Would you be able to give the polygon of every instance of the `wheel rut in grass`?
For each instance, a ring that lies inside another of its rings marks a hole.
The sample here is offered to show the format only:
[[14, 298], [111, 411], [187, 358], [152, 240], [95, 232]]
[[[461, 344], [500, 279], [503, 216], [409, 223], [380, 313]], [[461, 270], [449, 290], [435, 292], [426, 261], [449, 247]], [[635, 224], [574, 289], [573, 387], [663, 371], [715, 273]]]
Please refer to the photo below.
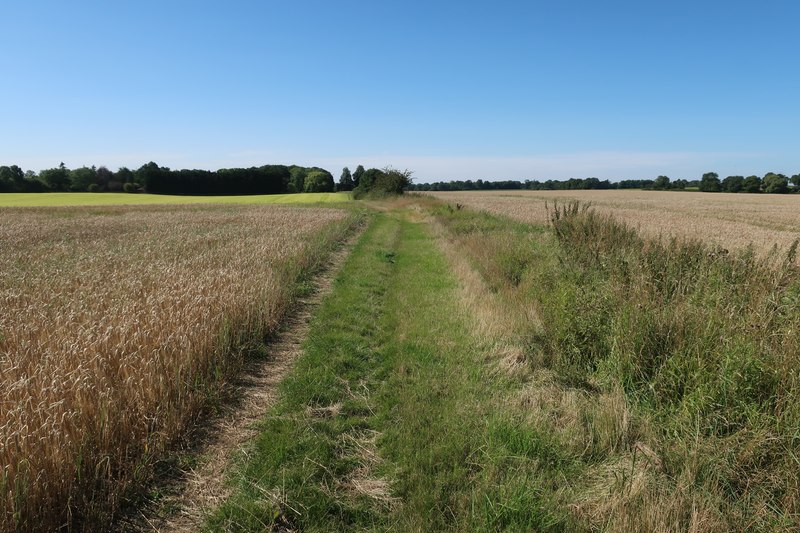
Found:
[[254, 360], [231, 384], [230, 396], [234, 401], [222, 406], [222, 414], [208, 420], [207, 425], [201, 429], [202, 436], [191, 452], [202, 459], [197, 467], [186, 469], [175, 476], [180, 479], [171, 486], [159, 487], [165, 495], [151, 506], [139, 511], [139, 515], [122, 520], [117, 526], [117, 531], [128, 532], [156, 531], [163, 532], [200, 532], [206, 515], [229, 496], [230, 490], [225, 481], [231, 459], [245, 450], [248, 442], [258, 434], [257, 424], [278, 399], [278, 386], [291, 370], [294, 362], [302, 351], [301, 346], [308, 334], [312, 316], [324, 298], [331, 292], [333, 281], [364, 229], [358, 230], [338, 249], [332, 253], [322, 271], [312, 279], [312, 287], [307, 295], [297, 300], [294, 313], [288, 316], [282, 329], [268, 348], [268, 356]]
[[463, 289], [426, 218], [403, 208], [380, 213], [345, 265], [334, 290], [315, 316], [304, 352], [281, 387], [281, 398], [263, 420], [261, 433], [233, 478], [236, 488], [232, 497], [213, 513], [206, 525], [211, 531], [476, 531], [515, 530], [556, 531], [571, 530], [569, 518], [544, 490], [554, 478], [574, 475], [572, 465], [548, 433], [528, 423], [522, 412], [506, 400], [519, 385], [503, 372], [497, 372], [492, 353], [497, 344], [476, 330], [475, 318], [462, 299]]

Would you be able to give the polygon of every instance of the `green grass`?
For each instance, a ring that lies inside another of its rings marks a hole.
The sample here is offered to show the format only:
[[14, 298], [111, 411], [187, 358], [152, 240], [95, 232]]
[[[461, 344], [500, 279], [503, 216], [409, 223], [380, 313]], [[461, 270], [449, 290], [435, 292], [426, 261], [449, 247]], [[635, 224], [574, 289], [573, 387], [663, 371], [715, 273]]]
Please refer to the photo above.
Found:
[[568, 515], [547, 489], [553, 478], [578, 474], [579, 465], [564, 454], [548, 433], [532, 424], [505, 399], [520, 384], [494, 373], [485, 356], [488, 347], [472, 333], [475, 324], [459, 302], [459, 285], [426, 226], [396, 213], [380, 214], [358, 244], [313, 321], [303, 354], [281, 388], [281, 401], [264, 419], [261, 435], [240, 462], [232, 479], [236, 493], [212, 515], [207, 527], [216, 531], [246, 531], [285, 528], [307, 531], [424, 531], [555, 530], [573, 529]]
[[[749, 251], [728, 253], [698, 241], [648, 239], [611, 218], [573, 204], [557, 208], [551, 231], [520, 248], [525, 239], [518, 224], [486, 214], [442, 208], [433, 211], [484, 277], [520, 313], [535, 307], [544, 328], [529, 333], [528, 357], [532, 375], [549, 375], [550, 400], [540, 402], [530, 414], [543, 420], [553, 438], [566, 444], [564, 454], [586, 463], [595, 486], [582, 486], [578, 477], [557, 480], [553, 487], [574, 485], [576, 506], [590, 509], [587, 525], [600, 530], [632, 530], [773, 531], [796, 530], [800, 521], [800, 477], [797, 466], [800, 453], [797, 364], [799, 353], [800, 270], [794, 265], [794, 251], [762, 260]], [[656, 468], [642, 467], [642, 444], [650, 451], [645, 455]], [[541, 232], [541, 228], [521, 229], [530, 236]], [[497, 268], [505, 262], [514, 268]]]
[[351, 200], [351, 193], [314, 193], [234, 196], [188, 196], [118, 193], [101, 193], [64, 192], [60, 193], [0, 193], [0, 207], [92, 206], [103, 205], [151, 205], [174, 204], [310, 204], [346, 202]]

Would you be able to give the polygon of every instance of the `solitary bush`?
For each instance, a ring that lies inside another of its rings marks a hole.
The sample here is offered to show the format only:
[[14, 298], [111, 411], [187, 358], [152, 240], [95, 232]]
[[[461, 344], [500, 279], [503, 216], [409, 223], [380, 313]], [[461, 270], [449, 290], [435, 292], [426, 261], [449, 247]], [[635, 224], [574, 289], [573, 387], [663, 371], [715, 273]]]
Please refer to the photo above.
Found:
[[132, 182], [128, 183], [123, 184], [123, 191], [129, 193], [136, 193], [140, 192], [141, 187], [138, 183]]
[[383, 170], [375, 169], [370, 169], [364, 172], [360, 179], [359, 184], [353, 191], [353, 197], [357, 199], [367, 196], [372, 197], [382, 197], [402, 194], [410, 186], [412, 172], [407, 170], [401, 171], [393, 169], [387, 167]]

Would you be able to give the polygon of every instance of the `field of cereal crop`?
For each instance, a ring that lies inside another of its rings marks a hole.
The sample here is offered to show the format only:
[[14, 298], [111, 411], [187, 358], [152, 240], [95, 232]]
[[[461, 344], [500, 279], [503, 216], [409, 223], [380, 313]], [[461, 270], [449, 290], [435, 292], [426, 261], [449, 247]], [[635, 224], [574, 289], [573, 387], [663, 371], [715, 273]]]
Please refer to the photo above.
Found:
[[774, 195], [625, 190], [526, 191], [473, 191], [428, 193], [447, 202], [457, 203], [507, 216], [526, 222], [545, 223], [547, 219], [546, 203], [576, 200], [591, 203], [597, 211], [610, 213], [648, 235], [680, 236], [698, 238], [729, 248], [741, 248], [753, 243], [758, 250], [767, 251], [777, 244], [783, 250], [800, 237], [800, 195]]
[[169, 445], [202, 409], [219, 385], [242, 361], [247, 346], [273, 332], [291, 305], [297, 281], [311, 273], [353, 220], [347, 211], [324, 208], [297, 208], [285, 206], [154, 206], [87, 208], [4, 208], [0, 210], [0, 394], [1, 530], [36, 529], [54, 530], [65, 525], [103, 520], [130, 482]]

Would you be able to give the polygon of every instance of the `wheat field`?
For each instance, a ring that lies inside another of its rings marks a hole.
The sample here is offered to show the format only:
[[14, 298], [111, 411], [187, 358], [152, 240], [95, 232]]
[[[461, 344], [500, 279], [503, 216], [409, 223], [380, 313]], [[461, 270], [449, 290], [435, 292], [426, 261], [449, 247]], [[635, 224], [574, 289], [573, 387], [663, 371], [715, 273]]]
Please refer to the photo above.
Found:
[[787, 249], [800, 235], [800, 195], [773, 195], [632, 190], [522, 191], [472, 191], [427, 193], [448, 202], [461, 204], [514, 218], [525, 222], [545, 224], [547, 220], [546, 203], [576, 200], [590, 203], [600, 212], [608, 213], [651, 236], [677, 236], [703, 239], [727, 248], [741, 248], [753, 244], [757, 251], [766, 252], [776, 245], [781, 249]]
[[146, 466], [174, 441], [214, 394], [223, 378], [240, 363], [247, 343], [273, 333], [290, 306], [295, 282], [322, 260], [327, 249], [353, 219], [344, 210], [274, 206], [243, 207], [153, 207], [0, 209], [0, 460], [1, 530], [38, 529], [51, 530], [104, 520], [130, 483], [142, 476]]

